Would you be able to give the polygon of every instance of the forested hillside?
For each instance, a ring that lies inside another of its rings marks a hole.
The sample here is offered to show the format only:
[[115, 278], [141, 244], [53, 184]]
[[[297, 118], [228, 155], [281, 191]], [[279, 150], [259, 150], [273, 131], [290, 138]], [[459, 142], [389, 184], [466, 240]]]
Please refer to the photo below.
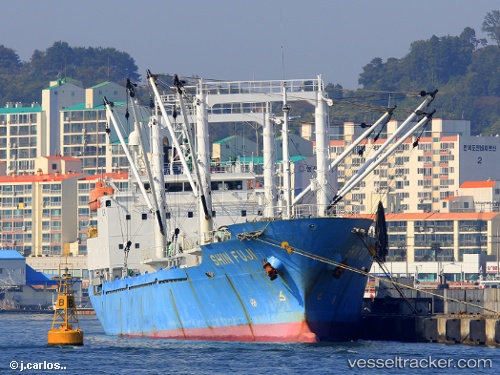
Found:
[[[401, 58], [390, 58], [386, 60], [376, 57], [363, 67], [359, 77], [360, 90], [345, 90], [340, 84], [329, 83], [327, 87], [328, 95], [336, 104], [328, 109], [331, 124], [339, 124], [345, 121], [370, 122], [379, 117], [376, 108], [398, 105], [397, 119], [406, 118], [408, 112], [420, 99], [417, 94], [423, 90], [440, 89], [434, 106], [437, 110], [436, 116], [444, 118], [463, 118], [471, 121], [473, 134], [491, 135], [500, 133], [500, 10], [487, 13], [481, 29], [487, 33], [491, 44], [485, 39], [478, 39], [474, 29], [467, 26], [459, 36], [432, 36], [427, 40], [414, 41], [410, 46], [408, 54]], [[136, 82], [141, 78], [134, 60], [129, 54], [112, 48], [72, 47], [65, 42], [60, 41], [55, 43], [45, 51], [34, 51], [29, 61], [22, 62], [14, 49], [0, 45], [0, 107], [8, 101], [19, 101], [27, 104], [41, 101], [41, 91], [50, 81], [60, 77], [68, 77], [81, 81], [84, 88], [108, 80], [124, 85], [127, 77]], [[313, 121], [313, 114], [308, 103], [295, 103], [290, 113], [302, 122]], [[255, 127], [249, 126], [240, 134], [251, 138], [255, 137]], [[217, 127], [219, 138], [224, 138], [227, 127]], [[292, 130], [298, 132], [299, 123], [292, 124]], [[176, 72], [163, 72], [171, 75]]]
[[436, 116], [448, 118], [464, 118], [472, 121], [472, 129], [474, 134], [482, 133], [487, 134], [500, 132], [500, 45], [486, 45], [484, 40], [478, 40], [473, 29], [467, 28], [458, 36], [448, 36], [440, 37], [432, 36], [429, 40], [412, 42], [409, 54], [400, 59], [388, 59], [385, 63], [377, 57], [364, 67], [358, 82], [367, 90], [392, 91], [417, 91], [438, 88], [439, 92], [435, 107], [439, 109]]
[[35, 50], [29, 61], [22, 62], [14, 49], [0, 45], [0, 105], [3, 106], [8, 101], [28, 103], [41, 101], [41, 90], [48, 86], [49, 82], [58, 78], [67, 77], [81, 81], [84, 88], [90, 87], [98, 83], [108, 80], [124, 85], [127, 77], [135, 81], [139, 79], [138, 69], [133, 58], [127, 53], [118, 51], [113, 48], [96, 48], [70, 47], [68, 43], [59, 41], [55, 43], [45, 51]]
[[397, 105], [399, 109], [408, 109], [397, 113], [396, 118], [403, 119], [419, 100], [417, 93], [423, 90], [429, 91], [437, 88], [439, 92], [433, 105], [437, 110], [435, 117], [466, 119], [471, 121], [473, 134], [491, 135], [500, 133], [500, 11], [490, 11], [485, 18], [481, 29], [488, 35], [492, 45], [485, 39], [477, 39], [475, 29], [466, 27], [459, 36], [433, 36], [427, 40], [416, 41], [411, 44], [409, 53], [401, 58], [390, 58], [385, 61], [377, 57], [364, 66], [358, 81], [362, 88], [356, 91], [343, 90], [340, 85], [329, 84], [327, 88], [330, 98], [336, 99], [336, 105], [330, 109], [330, 123], [339, 124], [345, 121], [371, 122], [380, 116], [374, 110], [376, 106], [392, 106]]

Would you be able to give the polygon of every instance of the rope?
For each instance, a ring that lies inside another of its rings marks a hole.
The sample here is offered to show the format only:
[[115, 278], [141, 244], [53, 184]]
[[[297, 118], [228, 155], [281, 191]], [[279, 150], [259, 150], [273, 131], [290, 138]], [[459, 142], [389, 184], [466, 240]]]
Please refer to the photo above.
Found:
[[252, 232], [247, 233], [247, 232], [242, 233], [237, 235], [237, 238], [241, 239], [240, 240], [240, 241], [247, 240], [255, 239], [263, 234], [264, 228], [263, 230]]
[[[289, 245], [286, 241], [279, 245], [260, 238], [255, 238], [256, 240], [285, 250], [289, 254], [297, 254], [321, 262], [343, 268], [343, 269], [363, 275], [363, 276], [372, 277], [379, 280], [388, 281], [381, 277], [372, 275], [368, 272], [349, 266], [343, 263], [337, 262], [327, 258], [307, 252], [307, 251], [295, 248]], [[426, 294], [441, 298], [444, 300], [461, 303], [493, 313], [495, 315], [500, 315], [500, 311], [487, 308], [483, 306], [449, 297], [442, 296], [436, 293], [413, 287], [393, 281], [392, 284], [412, 290], [416, 290]]]
[[258, 239], [264, 232], [270, 224], [270, 222], [269, 222], [260, 230], [256, 231], [247, 233], [247, 232], [242, 233], [237, 235], [237, 238], [241, 239], [239, 240], [241, 241], [245, 240]]

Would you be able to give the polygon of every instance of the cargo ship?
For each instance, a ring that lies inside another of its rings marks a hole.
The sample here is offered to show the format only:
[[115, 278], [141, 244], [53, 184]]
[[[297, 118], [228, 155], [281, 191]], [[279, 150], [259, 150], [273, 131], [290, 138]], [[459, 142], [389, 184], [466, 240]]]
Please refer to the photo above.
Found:
[[[92, 194], [91, 205], [98, 213], [97, 227], [89, 228], [88, 249], [90, 280], [89, 294], [96, 314], [106, 333], [111, 335], [165, 339], [260, 342], [313, 342], [347, 340], [355, 337], [368, 273], [376, 253], [374, 220], [335, 215], [334, 206], [348, 189], [332, 191], [325, 186], [335, 186], [333, 166], [327, 163], [328, 136], [325, 106], [330, 105], [320, 76], [313, 80], [210, 83], [200, 80], [191, 90], [175, 76], [172, 95], [159, 94], [160, 78], [148, 72], [148, 81], [154, 96], [149, 115], [150, 149], [146, 149], [140, 117], [133, 105], [134, 129], [127, 142], [121, 134], [117, 110], [104, 98], [110, 124], [114, 126], [129, 162], [131, 179], [128, 189], [120, 190], [110, 182], [101, 181]], [[252, 173], [215, 173], [211, 168], [208, 138], [208, 121], [221, 108], [227, 110], [227, 102], [242, 114], [257, 111], [262, 118], [264, 170], [262, 188]], [[291, 167], [287, 144], [289, 102], [306, 99], [315, 106], [317, 163], [313, 182], [300, 194], [294, 195], [291, 180]], [[276, 124], [283, 126], [283, 157], [278, 171], [272, 141]], [[432, 101], [434, 94], [428, 96], [408, 120], [408, 124]], [[279, 102], [284, 116], [277, 120], [272, 115], [272, 101]], [[134, 85], [129, 82], [126, 90], [134, 103]], [[392, 113], [390, 108], [373, 127], [387, 120]], [[166, 158], [166, 142], [177, 151]], [[314, 202], [301, 200], [307, 193], [314, 197]], [[276, 179], [278, 172], [282, 177], [279, 188]], [[170, 190], [176, 184], [184, 189]]]

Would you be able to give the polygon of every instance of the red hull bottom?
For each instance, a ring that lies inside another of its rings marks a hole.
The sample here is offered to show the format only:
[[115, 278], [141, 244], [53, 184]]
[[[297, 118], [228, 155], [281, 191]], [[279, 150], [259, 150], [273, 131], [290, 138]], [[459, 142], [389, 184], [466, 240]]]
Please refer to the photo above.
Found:
[[167, 330], [139, 333], [122, 334], [123, 337], [141, 337], [157, 339], [188, 340], [211, 341], [253, 342], [284, 342], [307, 343], [314, 343], [319, 342], [317, 335], [311, 331], [307, 323], [303, 322], [295, 322], [293, 323], [287, 323], [237, 326], [202, 328]]

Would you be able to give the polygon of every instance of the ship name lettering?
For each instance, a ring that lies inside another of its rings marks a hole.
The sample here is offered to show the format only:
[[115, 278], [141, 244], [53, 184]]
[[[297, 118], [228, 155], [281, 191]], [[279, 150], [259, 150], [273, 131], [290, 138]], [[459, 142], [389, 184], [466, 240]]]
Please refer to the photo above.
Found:
[[245, 249], [246, 253], [242, 250], [236, 250], [230, 251], [230, 252], [234, 259], [238, 262], [240, 262], [240, 259], [245, 262], [258, 259], [257, 258], [257, 257], [253, 252], [253, 251], [249, 249]]
[[213, 261], [216, 266], [226, 265], [234, 262], [229, 256], [228, 254], [224, 253], [219, 253], [211, 255], [210, 256], [211, 260]]
[[234, 250], [230, 251], [231, 256], [226, 253], [219, 253], [210, 255], [210, 259], [213, 261], [216, 266], [221, 266], [223, 265], [234, 264], [236, 260], [239, 264], [240, 261], [249, 262], [247, 261], [257, 260], [257, 256], [253, 251], [249, 249], [243, 250]]

